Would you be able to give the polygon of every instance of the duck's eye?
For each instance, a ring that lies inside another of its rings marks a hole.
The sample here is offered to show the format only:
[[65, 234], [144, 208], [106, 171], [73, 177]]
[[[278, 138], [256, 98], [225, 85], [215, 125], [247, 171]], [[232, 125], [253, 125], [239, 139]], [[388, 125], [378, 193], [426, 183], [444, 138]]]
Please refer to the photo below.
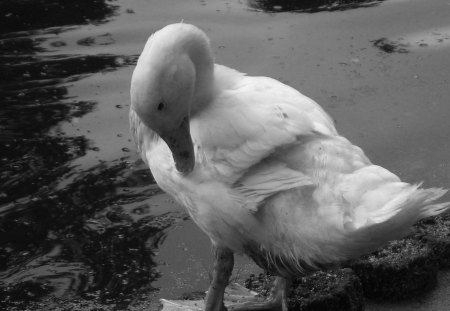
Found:
[[159, 111], [162, 111], [163, 110], [165, 106], [163, 102], [160, 102], [157, 107], [158, 112]]

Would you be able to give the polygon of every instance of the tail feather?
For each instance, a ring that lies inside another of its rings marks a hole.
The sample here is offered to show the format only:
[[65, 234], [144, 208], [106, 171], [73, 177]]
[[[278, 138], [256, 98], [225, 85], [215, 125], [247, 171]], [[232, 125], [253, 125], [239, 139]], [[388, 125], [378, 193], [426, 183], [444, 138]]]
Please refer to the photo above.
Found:
[[430, 204], [432, 203], [440, 198], [445, 195], [448, 191], [448, 190], [441, 188], [431, 188], [429, 189], [424, 189], [423, 191], [428, 193], [427, 199], [425, 201], [426, 206], [423, 209], [421, 214], [422, 218], [423, 218], [431, 216], [435, 216], [444, 212], [449, 208], [450, 202], [441, 203], [435, 204]]
[[[269, 205], [270, 208], [260, 210], [265, 212], [262, 225], [258, 222], [247, 232], [251, 239], [261, 241], [259, 252], [266, 255], [268, 265], [281, 271], [292, 271], [300, 273], [312, 268], [318, 268], [341, 261], [355, 258], [374, 251], [381, 247], [391, 240], [401, 238], [407, 234], [415, 222], [426, 217], [434, 216], [449, 210], [450, 202], [441, 203], [437, 201], [448, 191], [440, 188], [421, 189], [420, 184], [412, 185], [395, 181], [380, 184], [364, 193], [360, 196], [344, 197], [342, 201], [343, 205], [330, 206], [324, 205], [317, 208], [299, 208], [295, 203], [289, 205], [291, 197], [287, 196], [274, 197], [273, 200], [282, 200]], [[311, 192], [303, 191], [298, 198], [306, 204], [310, 203], [306, 199]], [[285, 206], [292, 206], [290, 210]], [[348, 201], [353, 198], [353, 202]]]
[[419, 189], [419, 185], [410, 185], [406, 189], [387, 202], [382, 208], [375, 210], [368, 211], [366, 215], [366, 222], [362, 225], [360, 220], [358, 226], [346, 224], [347, 231], [345, 235], [348, 240], [343, 249], [346, 257], [355, 257], [373, 251], [391, 240], [400, 238], [407, 234], [414, 223], [421, 219], [440, 214], [449, 210], [450, 206], [450, 202], [440, 203], [433, 203], [445, 194], [447, 190], [440, 188]]

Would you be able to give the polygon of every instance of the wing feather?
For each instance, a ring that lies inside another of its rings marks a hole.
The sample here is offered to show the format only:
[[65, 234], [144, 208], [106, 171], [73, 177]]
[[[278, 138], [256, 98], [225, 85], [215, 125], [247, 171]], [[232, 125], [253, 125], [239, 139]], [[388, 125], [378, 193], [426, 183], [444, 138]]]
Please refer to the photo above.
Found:
[[[253, 77], [249, 78], [222, 66], [216, 66], [216, 76], [227, 77], [235, 82], [215, 96], [215, 100], [200, 114], [191, 119], [191, 134], [197, 150], [196, 157], [202, 166], [202, 170], [213, 176], [217, 180], [233, 184], [256, 165], [268, 157], [278, 149], [298, 142], [302, 137], [319, 133], [326, 135], [337, 135], [332, 119], [326, 113], [317, 103], [292, 88], [273, 79], [264, 77]], [[266, 186], [271, 185], [276, 189], [277, 182], [282, 184], [287, 180], [298, 180], [292, 183], [297, 184], [304, 176], [287, 168], [278, 171], [279, 163], [272, 168], [268, 168], [273, 180], [269, 182], [269, 175], [260, 182]], [[256, 181], [260, 179], [255, 177], [252, 181], [252, 190], [257, 188]], [[257, 168], [255, 172], [258, 176], [263, 168]], [[228, 83], [221, 81], [222, 85]]]
[[300, 171], [289, 168], [286, 163], [275, 160], [266, 160], [248, 170], [246, 174], [235, 183], [234, 190], [241, 196], [245, 197], [245, 202], [244, 207], [253, 212], [257, 211], [260, 204], [269, 197], [275, 194], [292, 189], [310, 185], [313, 185], [311, 178]]

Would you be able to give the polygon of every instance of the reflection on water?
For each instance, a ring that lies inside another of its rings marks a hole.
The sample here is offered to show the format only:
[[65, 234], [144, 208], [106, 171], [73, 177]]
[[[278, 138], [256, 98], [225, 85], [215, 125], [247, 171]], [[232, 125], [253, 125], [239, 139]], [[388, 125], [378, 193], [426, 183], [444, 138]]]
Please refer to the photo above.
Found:
[[[81, 117], [97, 108], [94, 100], [78, 100], [69, 96], [69, 84], [85, 78], [94, 73], [112, 71], [135, 62], [135, 57], [120, 55], [39, 55], [46, 50], [40, 46], [45, 39], [34, 39], [28, 32], [7, 32], [44, 27], [86, 23], [90, 21], [101, 22], [114, 13], [114, 7], [104, 1], [15, 1], [1, 1], [0, 36], [0, 96], [3, 100], [0, 109], [0, 309], [24, 309], [29, 302], [50, 294], [59, 297], [75, 294], [89, 300], [126, 305], [131, 301], [131, 295], [146, 287], [159, 276], [152, 256], [165, 236], [164, 229], [186, 216], [175, 213], [168, 213], [157, 216], [152, 215], [150, 205], [142, 201], [158, 191], [157, 187], [148, 187], [155, 182], [147, 169], [128, 162], [126, 158], [109, 163], [100, 163], [84, 171], [70, 165], [71, 161], [86, 154], [91, 144], [85, 136], [67, 136], [64, 132], [52, 133], [51, 129], [59, 123]], [[78, 44], [83, 45], [111, 43], [111, 38], [107, 35], [100, 38], [88, 37]], [[64, 28], [52, 28], [53, 32], [64, 31]]]
[[0, 213], [1, 222], [0, 242], [3, 246], [0, 252], [4, 266], [4, 271], [0, 273], [3, 289], [1, 293], [4, 303], [23, 303], [24, 298], [37, 298], [41, 295], [49, 293], [60, 296], [70, 293], [81, 293], [88, 298], [97, 298], [104, 302], [126, 303], [130, 301], [129, 295], [134, 293], [157, 277], [153, 255], [164, 235], [163, 230], [185, 216], [174, 213], [168, 213], [157, 216], [151, 215], [151, 207], [144, 203], [140, 206], [136, 206], [136, 202], [142, 201], [160, 190], [146, 186], [153, 181], [146, 168], [132, 166], [124, 161], [112, 165], [100, 164], [85, 172], [81, 173], [63, 189], [58, 189], [49, 184], [27, 198], [23, 198], [2, 206]]
[[301, 1], [293, 0], [248, 0], [248, 5], [252, 8], [268, 12], [285, 12], [289, 11], [308, 12], [331, 11], [352, 9], [364, 7], [369, 7], [377, 5], [384, 0], [305, 0]]
[[3, 15], [0, 19], [0, 32], [8, 32], [41, 28], [65, 25], [82, 24], [93, 22], [100, 22], [104, 21], [106, 17], [110, 16], [115, 12], [115, 7], [104, 0], [84, 0], [80, 1], [66, 0], [38, 0], [34, 1], [18, 0], [4, 0], [0, 2], [0, 11]]

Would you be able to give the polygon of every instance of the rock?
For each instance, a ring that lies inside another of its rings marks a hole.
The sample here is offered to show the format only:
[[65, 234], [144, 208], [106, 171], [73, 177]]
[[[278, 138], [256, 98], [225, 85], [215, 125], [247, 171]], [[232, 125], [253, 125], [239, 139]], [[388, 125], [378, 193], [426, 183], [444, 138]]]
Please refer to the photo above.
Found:
[[351, 263], [350, 266], [361, 280], [365, 296], [372, 299], [396, 301], [421, 295], [435, 287], [437, 279], [437, 265], [433, 258], [433, 252], [431, 247], [427, 244], [412, 238], [407, 238], [400, 240], [392, 241], [384, 248]]
[[345, 269], [326, 271], [320, 271], [306, 277], [304, 277], [294, 282], [294, 288], [289, 296], [289, 310], [314, 311], [324, 310], [331, 311], [351, 311], [364, 310], [364, 301], [362, 287], [360, 281], [352, 270], [347, 268]]
[[[355, 274], [351, 269], [346, 269], [323, 271], [318, 271], [308, 276], [297, 279], [293, 283], [292, 289], [288, 297], [288, 306], [289, 310], [307, 311], [318, 311], [322, 310], [333, 311], [353, 311], [364, 310], [364, 300], [361, 283]], [[265, 274], [261, 274], [257, 276], [251, 275], [245, 282], [245, 286], [251, 290], [258, 292], [262, 296], [267, 297], [270, 293], [271, 284], [274, 278]]]
[[420, 240], [428, 244], [434, 254], [434, 258], [438, 265], [439, 269], [446, 269], [450, 268], [450, 215], [448, 212], [447, 214], [433, 218], [429, 218], [420, 222], [415, 226], [416, 232], [414, 236]]

